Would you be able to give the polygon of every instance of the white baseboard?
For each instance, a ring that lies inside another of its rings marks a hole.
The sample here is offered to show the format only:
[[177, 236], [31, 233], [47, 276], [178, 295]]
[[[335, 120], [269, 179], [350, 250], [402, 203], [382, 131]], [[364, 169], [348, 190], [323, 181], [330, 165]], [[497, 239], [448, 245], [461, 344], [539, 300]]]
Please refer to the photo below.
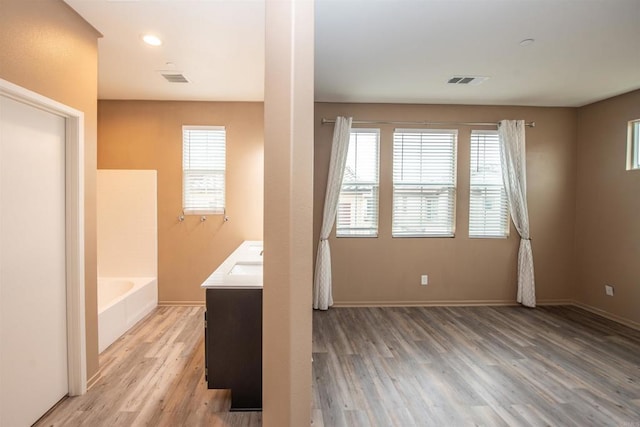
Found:
[[200, 306], [204, 307], [205, 305], [205, 301], [159, 301], [157, 306], [196, 306], [200, 307]]
[[97, 372], [87, 381], [87, 391], [93, 387], [98, 381], [101, 377], [101, 368], [99, 368]]

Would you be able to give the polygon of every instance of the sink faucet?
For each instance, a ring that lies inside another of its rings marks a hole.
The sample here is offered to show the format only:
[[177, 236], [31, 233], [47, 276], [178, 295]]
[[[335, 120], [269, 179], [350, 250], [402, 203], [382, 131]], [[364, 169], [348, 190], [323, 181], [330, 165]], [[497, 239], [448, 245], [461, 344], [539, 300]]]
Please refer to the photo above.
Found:
[[263, 256], [264, 250], [261, 250], [259, 255], [262, 256]]

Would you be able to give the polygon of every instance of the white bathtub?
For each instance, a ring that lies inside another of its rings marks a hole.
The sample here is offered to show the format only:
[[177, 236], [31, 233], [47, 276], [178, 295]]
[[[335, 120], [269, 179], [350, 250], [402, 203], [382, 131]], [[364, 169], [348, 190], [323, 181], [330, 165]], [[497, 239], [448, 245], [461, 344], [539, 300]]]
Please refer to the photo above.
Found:
[[157, 279], [152, 277], [144, 277], [140, 278], [98, 278], [98, 315], [99, 353], [103, 352], [110, 345], [155, 308], [158, 302]]

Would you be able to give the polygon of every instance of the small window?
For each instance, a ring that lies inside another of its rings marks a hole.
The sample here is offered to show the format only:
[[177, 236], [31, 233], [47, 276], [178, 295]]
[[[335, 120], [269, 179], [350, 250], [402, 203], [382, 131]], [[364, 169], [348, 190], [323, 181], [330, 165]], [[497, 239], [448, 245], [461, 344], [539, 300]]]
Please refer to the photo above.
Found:
[[353, 129], [351, 133], [342, 185], [339, 197], [336, 230], [336, 237], [377, 237], [378, 227], [378, 200], [379, 178], [379, 129]]
[[428, 130], [406, 129], [394, 131], [393, 152], [393, 207], [392, 236], [397, 237], [453, 237], [455, 221], [456, 171], [457, 130]]
[[214, 126], [183, 126], [183, 209], [185, 214], [201, 215], [210, 214], [222, 214], [225, 210], [225, 181], [226, 159], [226, 132], [224, 127]]
[[509, 226], [508, 205], [506, 194], [504, 187], [500, 155], [498, 133], [494, 131], [471, 131], [470, 164], [470, 196], [469, 219], [469, 238], [503, 238], [508, 237]]
[[628, 147], [627, 166], [627, 170], [640, 169], [640, 119], [636, 120], [628, 122]]

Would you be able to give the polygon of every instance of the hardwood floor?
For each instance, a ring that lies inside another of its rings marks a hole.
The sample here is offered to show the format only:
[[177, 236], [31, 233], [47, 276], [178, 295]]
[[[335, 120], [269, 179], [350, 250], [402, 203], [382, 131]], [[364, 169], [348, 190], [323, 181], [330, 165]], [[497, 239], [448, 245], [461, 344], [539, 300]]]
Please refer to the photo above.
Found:
[[[574, 307], [541, 307], [534, 310], [517, 307], [433, 307], [429, 308], [335, 308], [325, 312], [314, 312], [312, 423], [315, 427], [403, 426], [609, 426], [640, 427], [640, 331], [633, 330]], [[101, 354], [102, 377], [86, 395], [67, 399], [39, 421], [35, 426], [183, 426], [256, 427], [262, 424], [261, 413], [229, 413], [230, 400], [228, 391], [206, 389], [203, 372], [204, 355], [202, 322], [203, 307], [161, 307]]]
[[65, 399], [34, 426], [89, 426], [93, 427], [164, 426], [252, 427], [261, 425], [261, 412], [228, 412], [230, 405], [230, 392], [223, 390], [208, 390], [204, 378], [204, 354], [203, 319], [204, 307], [160, 307], [151, 314], [100, 355], [101, 377], [86, 395]]
[[340, 308], [314, 313], [313, 372], [313, 425], [327, 427], [350, 426], [460, 426], [473, 425], [496, 426], [640, 426], [640, 332], [628, 328], [573, 307], [541, 307], [534, 310], [517, 307], [433, 307], [429, 308]]

